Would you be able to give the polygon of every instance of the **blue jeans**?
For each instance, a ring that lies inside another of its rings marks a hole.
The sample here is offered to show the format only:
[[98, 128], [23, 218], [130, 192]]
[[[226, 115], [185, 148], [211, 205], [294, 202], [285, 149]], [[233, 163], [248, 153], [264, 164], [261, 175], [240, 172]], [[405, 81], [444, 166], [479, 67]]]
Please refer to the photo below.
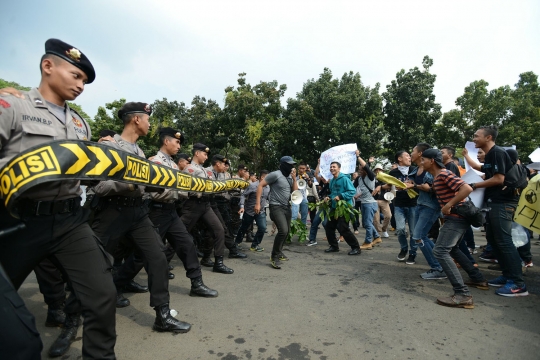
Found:
[[378, 204], [375, 202], [371, 203], [362, 203], [361, 206], [362, 220], [362, 224], [366, 231], [365, 240], [366, 243], [371, 243], [375, 239], [381, 237], [375, 228], [373, 221], [374, 215], [378, 209]]
[[413, 241], [422, 240], [424, 245], [418, 243], [418, 245], [430, 267], [435, 270], [442, 271], [442, 267], [436, 259], [433, 254], [434, 243], [427, 235], [434, 223], [438, 220], [440, 213], [440, 209], [433, 209], [427, 206], [422, 205], [418, 205], [416, 211], [416, 219], [412, 237]]
[[257, 227], [257, 231], [253, 239], [251, 247], [255, 248], [257, 246], [261, 243], [267, 227], [266, 215], [267, 214], [263, 211], [258, 214], [252, 216], [246, 213], [243, 214], [242, 222], [237, 234], [236, 239], [236, 243], [241, 243], [245, 233], [253, 222], [255, 220]]
[[513, 243], [511, 231], [514, 213], [517, 205], [496, 203], [488, 201], [488, 206], [491, 208], [486, 219], [486, 238], [493, 248], [493, 252], [501, 267], [503, 276], [512, 281], [518, 286], [523, 286], [524, 284], [520, 257], [516, 248]]
[[298, 205], [294, 204], [292, 204], [291, 209], [292, 216], [292, 220], [296, 220], [298, 215], [299, 210], [300, 210], [302, 223], [305, 225], [307, 224], [307, 219], [309, 211], [308, 208], [308, 203], [307, 199], [304, 198], [302, 202]]
[[462, 220], [446, 219], [444, 224], [440, 229], [436, 244], [433, 253], [435, 257], [440, 263], [454, 290], [455, 294], [470, 296], [470, 292], [468, 288], [464, 283], [463, 279], [453, 259], [459, 264], [472, 280], [480, 282], [485, 280], [479, 269], [474, 267], [465, 254], [459, 248], [459, 244], [462, 240], [463, 236], [470, 225], [466, 221]]
[[326, 217], [324, 221], [323, 222], [320, 216], [320, 210], [318, 210], [311, 224], [309, 237], [309, 241], [315, 241], [318, 230], [318, 228], [322, 221], [322, 224], [325, 229], [328, 220]]
[[415, 256], [417, 251], [417, 245], [412, 237], [413, 231], [415, 227], [416, 213], [416, 207], [399, 207], [395, 206], [395, 211], [396, 231], [400, 245], [402, 250], [406, 251], [409, 247], [406, 236], [406, 220], [409, 224], [410, 244], [410, 249], [409, 254]]

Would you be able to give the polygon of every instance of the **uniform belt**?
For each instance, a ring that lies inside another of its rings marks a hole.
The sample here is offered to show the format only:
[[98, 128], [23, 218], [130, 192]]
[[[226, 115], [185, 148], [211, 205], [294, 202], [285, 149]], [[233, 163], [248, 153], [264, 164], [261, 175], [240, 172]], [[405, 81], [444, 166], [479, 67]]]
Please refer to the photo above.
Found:
[[150, 207], [155, 208], [157, 208], [165, 210], [171, 210], [176, 208], [176, 203], [171, 203], [155, 202], [151, 202]]
[[142, 197], [135, 197], [113, 196], [108, 196], [110, 197], [105, 197], [100, 200], [104, 202], [104, 203], [109, 204], [118, 205], [126, 207], [137, 207], [142, 206], [145, 202]]
[[195, 200], [201, 202], [209, 202], [214, 200], [214, 195], [202, 195], [201, 197], [193, 196], [189, 196], [190, 201], [191, 200]]
[[52, 201], [44, 201], [22, 200], [19, 204], [19, 211], [21, 215], [40, 216], [54, 215], [58, 214], [71, 213], [75, 212], [79, 209], [81, 201], [81, 197], [69, 198], [71, 199]]

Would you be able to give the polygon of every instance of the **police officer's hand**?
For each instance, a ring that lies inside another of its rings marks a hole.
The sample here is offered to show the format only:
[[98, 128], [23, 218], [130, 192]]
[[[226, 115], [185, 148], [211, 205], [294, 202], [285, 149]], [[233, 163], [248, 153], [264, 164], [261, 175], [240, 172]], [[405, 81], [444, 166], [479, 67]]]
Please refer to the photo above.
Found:
[[101, 143], [103, 141], [116, 142], [113, 137], [112, 137], [108, 135], [104, 137], [101, 137], [98, 141], [98, 143]]
[[244, 213], [244, 208], [240, 208], [238, 212], [238, 214], [240, 214]]
[[[258, 204], [256, 204], [254, 208], [254, 212], [257, 214], [259, 214], [261, 209], [260, 203]], [[242, 208], [241, 210], [243, 210]]]
[[8, 95], [12, 95], [19, 98], [24, 99], [24, 95], [18, 90], [12, 87], [8, 87], [6, 88], [0, 89], [0, 95], [6, 96]]

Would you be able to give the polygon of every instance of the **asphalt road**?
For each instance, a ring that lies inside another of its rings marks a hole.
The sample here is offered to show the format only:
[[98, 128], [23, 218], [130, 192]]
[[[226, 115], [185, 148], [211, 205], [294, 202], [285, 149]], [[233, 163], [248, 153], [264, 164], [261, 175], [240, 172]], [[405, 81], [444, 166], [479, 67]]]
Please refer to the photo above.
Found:
[[[347, 256], [348, 247], [344, 242], [339, 253], [326, 254], [322, 251], [327, 247], [323, 232], [319, 231], [318, 246], [307, 247], [295, 242], [285, 247], [285, 254], [291, 259], [279, 270], [272, 269], [268, 262], [273, 238], [267, 234], [261, 245], [267, 249], [261, 253], [249, 253], [246, 260], [224, 260], [236, 272], [232, 275], [214, 274], [207, 268], [203, 268], [203, 279], [207, 285], [219, 291], [219, 297], [212, 299], [189, 297], [190, 284], [178, 259], [173, 260], [175, 279], [170, 281], [171, 307], [180, 312], [176, 317], [194, 325], [188, 334], [157, 333], [151, 330], [156, 312], [149, 306], [149, 294], [127, 294], [132, 306], [117, 310], [117, 333], [116, 354], [119, 359], [388, 359], [539, 359], [540, 348], [540, 271], [538, 267], [529, 268], [526, 277], [530, 297], [508, 298], [495, 295], [493, 289], [486, 291], [472, 289], [475, 305], [473, 310], [446, 308], [436, 304], [435, 297], [450, 295], [452, 290], [448, 280], [422, 280], [418, 275], [429, 269], [420, 252], [415, 265], [408, 265], [395, 259], [400, 249], [394, 233], [380, 245], [357, 256]], [[61, 329], [44, 327], [46, 309], [33, 273], [21, 288], [20, 293], [31, 311], [35, 314], [44, 345], [43, 357]], [[82, 326], [72, 347], [62, 359], [81, 359]], [[499, 273], [487, 269], [488, 263], [480, 263], [480, 267], [487, 278], [497, 277]], [[539, 240], [534, 240], [532, 247], [534, 259], [540, 265]], [[477, 245], [485, 244], [483, 233], [475, 232]], [[146, 275], [143, 271], [136, 280], [146, 285]]]

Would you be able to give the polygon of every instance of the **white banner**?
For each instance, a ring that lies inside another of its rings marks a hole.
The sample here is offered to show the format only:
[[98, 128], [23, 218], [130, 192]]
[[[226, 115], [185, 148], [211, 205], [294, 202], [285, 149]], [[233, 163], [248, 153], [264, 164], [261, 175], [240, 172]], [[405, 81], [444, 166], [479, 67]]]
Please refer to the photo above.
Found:
[[320, 172], [323, 177], [327, 180], [332, 178], [330, 171], [330, 164], [335, 161], [341, 163], [341, 173], [348, 174], [352, 174], [356, 169], [356, 153], [357, 147], [356, 143], [352, 144], [347, 144], [334, 147], [331, 148], [322, 153], [320, 159]]

